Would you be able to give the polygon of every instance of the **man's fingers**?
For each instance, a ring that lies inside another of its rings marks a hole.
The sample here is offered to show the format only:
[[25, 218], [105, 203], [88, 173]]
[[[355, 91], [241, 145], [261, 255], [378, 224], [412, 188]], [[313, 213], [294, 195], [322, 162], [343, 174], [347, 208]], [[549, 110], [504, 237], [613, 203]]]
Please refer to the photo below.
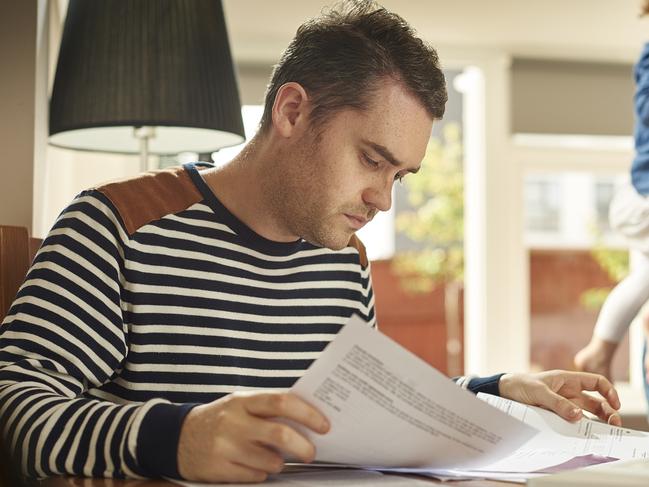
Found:
[[254, 445], [247, 445], [246, 450], [237, 455], [237, 463], [242, 466], [258, 471], [269, 473], [269, 474], [278, 473], [284, 468], [284, 461], [282, 457], [278, 452], [262, 446], [252, 444]]
[[610, 381], [604, 377], [598, 375], [598, 381], [595, 390], [601, 394], [608, 402], [614, 409], [619, 409], [621, 405], [618, 394], [616, 390]]
[[265, 418], [281, 417], [289, 419], [318, 433], [325, 434], [329, 429], [329, 423], [325, 416], [312, 406], [293, 394], [273, 393], [253, 395], [245, 404], [246, 410], [253, 415]]
[[609, 416], [606, 423], [614, 426], [622, 426], [622, 419], [620, 414], [616, 411]]
[[597, 392], [609, 402], [614, 409], [619, 409], [620, 406], [620, 402], [618, 394], [611, 382], [603, 376], [598, 374], [582, 373], [574, 373], [578, 376], [577, 378], [580, 382], [578, 386], [580, 390], [584, 390]]
[[582, 412], [581, 408], [571, 401], [556, 393], [547, 386], [540, 390], [536, 398], [538, 405], [554, 412], [565, 419], [572, 422], [579, 420], [582, 416]]
[[287, 454], [291, 457], [296, 458], [305, 463], [309, 463], [313, 461], [315, 457], [315, 447], [308, 439], [291, 427], [277, 421], [256, 419], [250, 430], [255, 432], [254, 437], [257, 442]]
[[617, 410], [616, 410], [605, 400], [590, 395], [586, 393], [582, 393], [580, 398], [576, 402], [584, 409], [597, 416], [601, 420], [610, 424], [621, 426], [621, 418]]

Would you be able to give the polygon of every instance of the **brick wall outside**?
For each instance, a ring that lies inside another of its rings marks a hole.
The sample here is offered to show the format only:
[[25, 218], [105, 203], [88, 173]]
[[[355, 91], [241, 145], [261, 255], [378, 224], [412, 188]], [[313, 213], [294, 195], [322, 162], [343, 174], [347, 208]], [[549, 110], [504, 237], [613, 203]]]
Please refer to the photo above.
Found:
[[[579, 295], [588, 288], [611, 285], [606, 274], [591, 257], [587, 251], [544, 251], [536, 250], [530, 252], [531, 306], [531, 359], [533, 368], [539, 370], [558, 368], [571, 369], [573, 354], [588, 342], [598, 312], [583, 309], [579, 302]], [[443, 289], [439, 288], [424, 294], [411, 294], [403, 290], [391, 268], [391, 261], [373, 261], [372, 273], [379, 325], [383, 332], [441, 371], [446, 372], [445, 344], [446, 338], [443, 303]], [[615, 380], [628, 380], [628, 343], [625, 339], [612, 366]]]
[[[567, 369], [572, 368], [572, 356], [589, 341], [599, 310], [586, 310], [579, 303], [580, 294], [591, 287], [608, 287], [613, 285], [607, 275], [593, 259], [587, 251], [532, 251], [530, 259], [531, 300], [531, 360], [536, 369], [560, 368]], [[614, 360], [612, 373], [615, 380], [628, 380], [628, 336], [620, 347]]]
[[372, 262], [372, 276], [376, 302], [377, 317], [381, 331], [391, 337], [412, 352], [442, 372], [446, 373], [446, 335], [444, 313], [444, 293], [441, 287], [427, 293], [413, 293], [405, 291], [400, 285], [399, 280], [391, 268], [391, 261], [386, 260]]

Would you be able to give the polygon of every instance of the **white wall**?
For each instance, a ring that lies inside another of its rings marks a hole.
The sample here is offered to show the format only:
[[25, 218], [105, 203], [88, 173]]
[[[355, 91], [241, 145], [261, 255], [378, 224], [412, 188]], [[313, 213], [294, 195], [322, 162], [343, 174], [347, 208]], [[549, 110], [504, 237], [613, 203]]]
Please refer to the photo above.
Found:
[[32, 227], [32, 206], [34, 161], [41, 146], [35, 142], [37, 127], [36, 87], [37, 73], [37, 12], [39, 3], [34, 1], [20, 2], [0, 0], [0, 73], [0, 144], [2, 148], [2, 157], [0, 161], [0, 224], [16, 225]]
[[[420, 34], [439, 50], [443, 63], [449, 60], [447, 49], [468, 48], [499, 49], [514, 57], [625, 62], [633, 62], [638, 48], [649, 36], [649, 19], [637, 19], [642, 0], [464, 0], [384, 0], [379, 3], [397, 12], [413, 25]], [[275, 61], [294, 34], [299, 24], [320, 12], [323, 7], [333, 4], [336, 0], [223, 0], [234, 57], [238, 62]]]
[[111, 180], [125, 178], [139, 173], [139, 156], [131, 156], [72, 151], [49, 146], [46, 153], [47, 163], [43, 172], [39, 172], [37, 180], [41, 186], [41, 205], [39, 210], [37, 223], [34, 227], [34, 235], [41, 238], [45, 236], [55, 221], [58, 215], [79, 192]]

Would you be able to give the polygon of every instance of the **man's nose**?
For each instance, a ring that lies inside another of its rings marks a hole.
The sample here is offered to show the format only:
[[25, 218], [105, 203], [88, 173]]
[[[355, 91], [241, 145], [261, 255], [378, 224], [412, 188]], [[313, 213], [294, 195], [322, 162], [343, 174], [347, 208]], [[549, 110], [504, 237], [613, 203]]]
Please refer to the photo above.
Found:
[[392, 184], [382, 184], [366, 189], [364, 196], [364, 202], [369, 206], [375, 208], [380, 211], [387, 211], [391, 208], [392, 200]]

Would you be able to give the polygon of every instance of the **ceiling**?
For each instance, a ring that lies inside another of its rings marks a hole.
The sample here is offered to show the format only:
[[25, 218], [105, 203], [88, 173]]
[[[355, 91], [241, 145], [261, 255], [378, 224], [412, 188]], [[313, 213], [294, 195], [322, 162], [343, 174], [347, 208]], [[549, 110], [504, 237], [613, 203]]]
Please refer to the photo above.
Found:
[[[401, 15], [415, 27], [422, 37], [438, 49], [444, 61], [444, 50], [501, 49], [516, 57], [632, 63], [645, 40], [649, 40], [649, 18], [639, 19], [638, 14], [642, 0], [389, 0], [384, 0], [381, 4]], [[277, 60], [300, 24], [306, 19], [316, 15], [331, 2], [319, 0], [223, 0], [234, 59], [241, 64], [271, 63]]]

